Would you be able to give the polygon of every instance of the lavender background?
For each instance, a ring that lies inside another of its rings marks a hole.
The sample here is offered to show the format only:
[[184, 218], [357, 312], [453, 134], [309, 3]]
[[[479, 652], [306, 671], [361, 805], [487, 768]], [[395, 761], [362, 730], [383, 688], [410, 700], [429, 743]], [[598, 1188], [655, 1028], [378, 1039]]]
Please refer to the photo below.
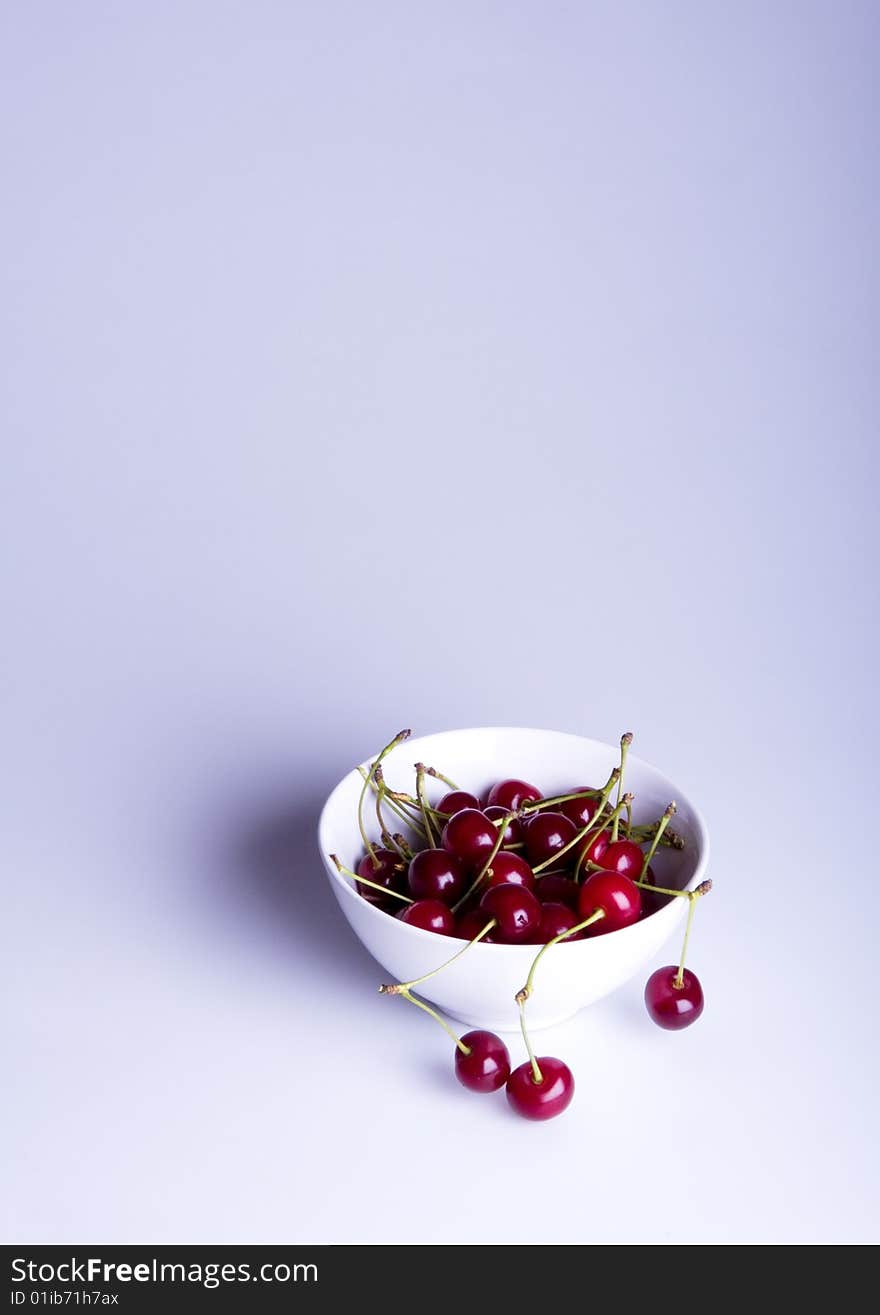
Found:
[[[2, 1096], [12, 1162], [2, 1232], [6, 1241], [878, 1241], [875, 840], [878, 232], [877, 5], [867, 3], [224, 3], [33, 3], [1, 6], [3, 563], [3, 789], [0, 793], [7, 1074]], [[707, 988], [708, 1012], [694, 1031], [670, 1038], [647, 1023], [638, 982], [546, 1039], [577, 1071], [578, 1101], [563, 1121], [533, 1128], [455, 1086], [440, 1029], [374, 992], [380, 973], [343, 925], [314, 853], [313, 821], [329, 786], [394, 731], [492, 723], [551, 726], [611, 739], [631, 726], [639, 753], [682, 782], [704, 809], [713, 835], [715, 892], [697, 919], [692, 961]]]

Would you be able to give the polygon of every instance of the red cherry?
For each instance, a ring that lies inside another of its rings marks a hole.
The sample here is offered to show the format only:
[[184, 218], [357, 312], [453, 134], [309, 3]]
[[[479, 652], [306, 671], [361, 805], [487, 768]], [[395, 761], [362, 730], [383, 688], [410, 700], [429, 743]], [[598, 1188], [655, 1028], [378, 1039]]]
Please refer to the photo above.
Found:
[[[462, 940], [471, 941], [479, 934], [491, 919], [489, 914], [478, 908], [474, 908], [460, 914], [456, 921], [454, 935]], [[492, 944], [497, 942], [491, 931], [481, 937], [480, 944]]]
[[589, 929], [591, 935], [606, 934], [632, 924], [638, 919], [641, 908], [640, 891], [630, 878], [625, 875], [607, 871], [592, 874], [580, 889], [579, 902], [580, 921], [584, 920], [600, 908], [605, 916]]
[[455, 920], [451, 910], [437, 899], [423, 899], [410, 904], [396, 916], [402, 921], [421, 929], [443, 935], [453, 935], [455, 930]]
[[535, 1080], [531, 1064], [528, 1060], [513, 1071], [507, 1083], [507, 1099], [512, 1108], [523, 1117], [534, 1120], [546, 1120], [561, 1114], [571, 1102], [574, 1092], [574, 1079], [570, 1069], [562, 1060], [543, 1056], [537, 1058], [537, 1064], [543, 1078], [539, 1084]]
[[479, 809], [466, 808], [455, 814], [445, 825], [442, 835], [443, 848], [454, 854], [472, 871], [481, 867], [491, 852], [497, 840], [497, 829]]
[[[370, 853], [365, 854], [358, 864], [357, 871], [359, 876], [384, 888], [403, 894], [406, 888], [405, 867], [398, 853], [374, 846], [372, 857]], [[358, 883], [357, 890], [369, 902], [384, 907], [399, 902], [387, 899], [382, 893], [367, 885]]]
[[[541, 920], [537, 931], [532, 938], [532, 944], [546, 944], [557, 936], [577, 925], [578, 921], [582, 921], [573, 910], [564, 904], [552, 902], [544, 902], [542, 906]], [[566, 943], [584, 938], [585, 932], [579, 932], [567, 938]]]
[[[520, 821], [516, 818], [511, 818], [508, 822], [504, 832], [503, 846], [506, 847], [522, 843], [523, 839], [523, 831]], [[484, 810], [485, 816], [495, 820], [503, 818], [508, 815], [509, 810], [497, 805], [489, 805]]]
[[480, 1093], [494, 1092], [506, 1083], [510, 1075], [510, 1059], [507, 1047], [496, 1034], [484, 1030], [473, 1030], [461, 1037], [462, 1042], [471, 1052], [465, 1055], [457, 1045], [455, 1052], [455, 1072], [458, 1079], [469, 1090]]
[[704, 1002], [702, 987], [696, 974], [684, 968], [681, 987], [675, 986], [679, 967], [670, 965], [656, 970], [648, 980], [645, 990], [645, 1002], [649, 1015], [658, 1026], [668, 1030], [680, 1030], [695, 1022], [703, 1012]]
[[455, 903], [464, 892], [466, 881], [466, 873], [462, 863], [456, 856], [443, 849], [426, 849], [415, 854], [409, 864], [408, 883], [410, 892], [416, 900], [435, 899], [449, 905]]
[[436, 806], [436, 811], [450, 817], [465, 808], [480, 809], [479, 799], [469, 792], [461, 790], [453, 790], [444, 795]]
[[[597, 809], [599, 801], [597, 797], [582, 797], [582, 798], [566, 800], [558, 806], [558, 811], [567, 817], [575, 824], [576, 830], [580, 830], [591, 821]], [[563, 793], [580, 794], [591, 787], [579, 786]]]
[[487, 890], [481, 900], [481, 910], [497, 920], [497, 937], [505, 943], [527, 942], [541, 923], [541, 905], [533, 893], [524, 887], [516, 885], [499, 885]]
[[645, 856], [641, 848], [633, 841], [626, 839], [618, 839], [608, 845], [598, 862], [601, 867], [629, 876], [634, 880], [638, 880], [642, 871]]
[[542, 903], [562, 903], [573, 910], [577, 910], [580, 888], [570, 876], [563, 873], [552, 872], [540, 875], [536, 882], [535, 891]]
[[492, 786], [487, 797], [487, 804], [500, 806], [507, 810], [516, 810], [527, 802], [539, 800], [543, 797], [541, 792], [534, 786], [522, 780], [511, 778], [499, 782]]
[[606, 829], [593, 838], [581, 842], [570, 851], [573, 866], [576, 865], [579, 872], [584, 870], [583, 864], [588, 861], [598, 866], [602, 866], [602, 859], [611, 841], [611, 831]]
[[517, 853], [501, 850], [493, 857], [489, 870], [484, 880], [485, 888], [506, 884], [520, 885], [531, 890], [535, 889], [535, 878], [531, 868], [525, 860]]
[[[573, 840], [577, 832], [574, 823], [561, 813], [549, 811], [537, 814], [528, 821], [525, 827], [525, 837], [526, 851], [531, 863], [536, 865], [546, 862]], [[574, 853], [574, 848], [563, 856], [559, 863], [567, 863]]]

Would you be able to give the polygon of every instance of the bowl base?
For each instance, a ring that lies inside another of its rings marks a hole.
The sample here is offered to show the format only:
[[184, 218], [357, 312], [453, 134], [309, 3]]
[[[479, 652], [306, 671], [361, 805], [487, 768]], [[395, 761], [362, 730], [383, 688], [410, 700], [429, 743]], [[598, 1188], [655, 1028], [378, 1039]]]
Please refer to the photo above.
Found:
[[[488, 1020], [484, 1017], [476, 1017], [454, 1012], [450, 1010], [444, 1010], [448, 1017], [472, 1029], [479, 1029], [506, 1034], [521, 1033], [519, 1014], [502, 1019]], [[538, 1016], [533, 1018], [531, 1013], [527, 1014], [527, 1025], [529, 1034], [549, 1029], [574, 1018], [580, 1010], [574, 1009], [549, 1018]]]

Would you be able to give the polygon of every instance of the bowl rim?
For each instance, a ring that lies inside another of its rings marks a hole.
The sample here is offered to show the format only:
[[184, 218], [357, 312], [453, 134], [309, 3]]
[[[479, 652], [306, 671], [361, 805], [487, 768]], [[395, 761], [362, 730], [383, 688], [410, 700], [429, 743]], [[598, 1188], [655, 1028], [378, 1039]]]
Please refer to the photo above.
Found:
[[[380, 920], [390, 933], [412, 938], [413, 943], [435, 944], [438, 939], [437, 933], [407, 924], [372, 904], [359, 895], [351, 881], [336, 869], [329, 856], [330, 852], [326, 837], [327, 817], [336, 797], [359, 772], [359, 768], [367, 769], [373, 759], [368, 758], [347, 772], [330, 791], [320, 812], [317, 828], [318, 848], [328, 877], [337, 890], [344, 890], [346, 898], [356, 900], [362, 910]], [[544, 727], [497, 726], [463, 727], [429, 733], [408, 739], [406, 743], [413, 746], [427, 739], [434, 740], [467, 734], [536, 734], [575, 742], [617, 752], [620, 746], [571, 732]], [[687, 793], [677, 787], [665, 773], [637, 755], [630, 753], [627, 757], [627, 765], [637, 764], [669, 782], [673, 792], [669, 795], [687, 806], [692, 817], [697, 840], [697, 860], [694, 874], [683, 889], [690, 890], [703, 880], [709, 857], [709, 836], [704, 817]], [[502, 952], [524, 959], [534, 957], [536, 946], [529, 944], [513, 945], [476, 943], [470, 953], [485, 955], [492, 951], [497, 961]], [[606, 934], [602, 938], [592, 937], [569, 942], [583, 954], [601, 941], [607, 945], [613, 938], [638, 935], [648, 919]], [[681, 916], [674, 900], [651, 915], [651, 919], [676, 920]], [[468, 942], [456, 935], [439, 938], [465, 946]], [[392, 923], [397, 932], [390, 932]]]

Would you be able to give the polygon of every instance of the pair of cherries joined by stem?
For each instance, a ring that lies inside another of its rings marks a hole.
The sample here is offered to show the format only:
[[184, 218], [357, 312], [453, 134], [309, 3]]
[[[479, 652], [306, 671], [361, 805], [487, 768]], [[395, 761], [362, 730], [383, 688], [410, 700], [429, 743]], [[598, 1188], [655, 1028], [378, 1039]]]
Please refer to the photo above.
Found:
[[540, 1067], [540, 1079], [535, 1081], [531, 1062], [526, 1062], [512, 1070], [508, 1048], [502, 1039], [492, 1032], [479, 1029], [464, 1034], [457, 1042], [455, 1052], [455, 1074], [461, 1084], [469, 1090], [478, 1093], [490, 1093], [506, 1087], [508, 1103], [520, 1115], [532, 1120], [546, 1120], [564, 1112], [574, 1096], [574, 1078], [570, 1069], [563, 1061], [550, 1057], [541, 1057], [537, 1062]]
[[592, 875], [581, 889], [579, 903], [581, 918], [562, 903], [541, 906], [528, 887], [505, 884], [490, 887], [481, 899], [478, 917], [484, 924], [454, 959], [488, 936], [494, 927], [500, 928], [509, 942], [528, 941], [548, 914], [552, 920], [544, 925], [545, 938], [533, 964], [527, 985], [516, 999], [520, 1005], [522, 1029], [529, 1057], [527, 1061], [512, 1071], [507, 1047], [497, 1035], [485, 1030], [471, 1031], [459, 1039], [434, 1009], [412, 995], [412, 989], [445, 966], [411, 982], [379, 988], [387, 994], [401, 994], [440, 1022], [455, 1041], [455, 1072], [459, 1081], [470, 1090], [483, 1093], [506, 1087], [508, 1103], [516, 1113], [531, 1120], [544, 1121], [563, 1113], [574, 1096], [574, 1078], [569, 1066], [555, 1056], [534, 1056], [525, 1026], [524, 1004], [531, 991], [535, 968], [548, 946], [581, 933], [590, 927], [604, 925], [609, 931], [628, 925], [638, 917], [640, 902], [639, 891], [627, 877], [609, 872]]
[[574, 1092], [574, 1077], [569, 1067], [561, 1060], [548, 1056], [535, 1059], [530, 1050], [529, 1060], [512, 1069], [508, 1047], [498, 1035], [486, 1029], [475, 1029], [458, 1037], [436, 1010], [412, 994], [412, 988], [425, 980], [424, 976], [409, 983], [387, 984], [379, 988], [383, 994], [399, 994], [435, 1019], [446, 1031], [454, 1042], [454, 1072], [459, 1082], [472, 1093], [487, 1094], [506, 1088], [508, 1104], [518, 1114], [530, 1120], [543, 1121], [562, 1113], [571, 1102]]
[[[535, 1057], [527, 1034], [525, 1010], [539, 962], [552, 945], [617, 931], [649, 916], [677, 896], [690, 900], [681, 963], [656, 970], [647, 983], [644, 1000], [650, 1017], [661, 1027], [676, 1031], [697, 1020], [704, 1008], [700, 982], [684, 963], [696, 899], [711, 887], [707, 881], [694, 892], [658, 886], [650, 863], [659, 846], [681, 849], [684, 843], [668, 826], [676, 807], [672, 803], [656, 823], [636, 826], [632, 816], [632, 795], [623, 793], [623, 773], [631, 735], [622, 736], [620, 761], [603, 788], [580, 786], [545, 799], [535, 785], [512, 777], [496, 783], [482, 799], [423, 764], [417, 764], [415, 794], [388, 789], [381, 761], [410, 732], [403, 732], [386, 746], [363, 778], [357, 818], [366, 851], [353, 873], [332, 857], [366, 900], [417, 928], [464, 940], [466, 945], [438, 968], [411, 982], [379, 987], [384, 993], [401, 995], [436, 1019], [455, 1041], [455, 1074], [468, 1090], [484, 1093], [506, 1087], [509, 1105], [523, 1117], [542, 1121], [563, 1112], [574, 1095], [574, 1078], [566, 1063], [552, 1056]], [[459, 1038], [437, 1012], [411, 991], [481, 941], [486, 944], [533, 945], [539, 947], [525, 985], [516, 997], [528, 1060], [513, 1070], [506, 1044], [492, 1032], [476, 1029]], [[362, 816], [368, 791], [373, 791], [381, 844], [369, 841]], [[449, 788], [435, 806], [427, 800], [426, 779], [441, 779]], [[407, 827], [407, 834], [389, 831], [383, 807]]]

